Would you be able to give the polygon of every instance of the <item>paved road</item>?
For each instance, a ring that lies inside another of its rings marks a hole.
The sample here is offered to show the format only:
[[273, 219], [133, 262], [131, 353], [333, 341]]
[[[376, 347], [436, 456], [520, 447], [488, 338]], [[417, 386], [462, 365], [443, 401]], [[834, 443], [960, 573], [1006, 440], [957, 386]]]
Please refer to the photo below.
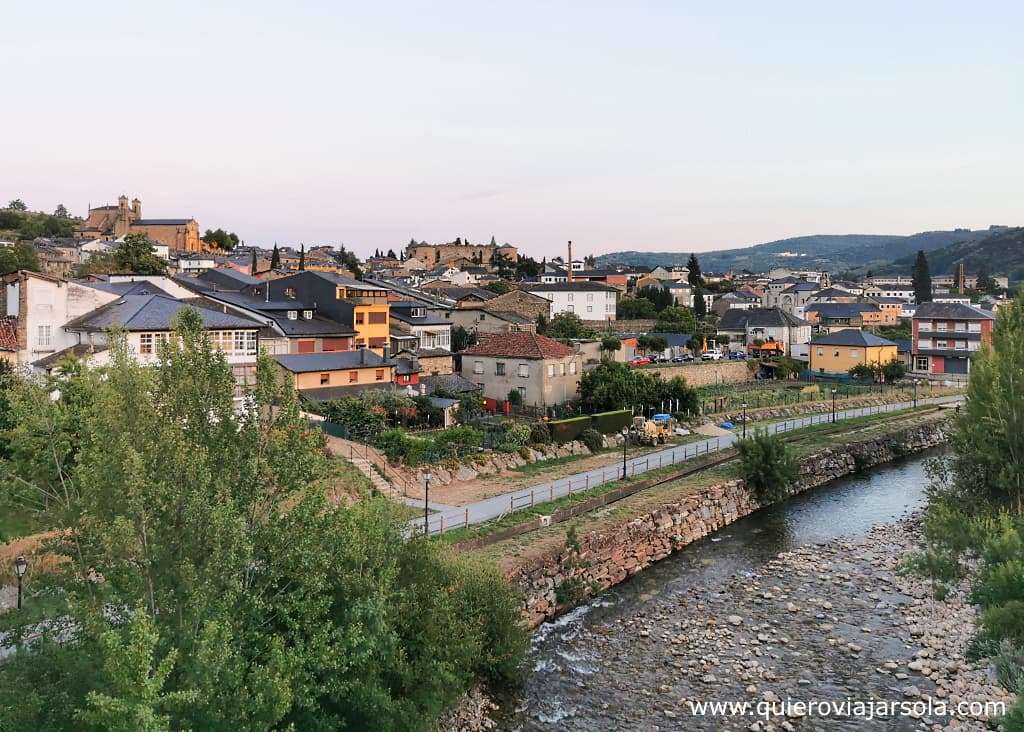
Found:
[[[435, 512], [429, 518], [430, 533], [437, 533], [468, 524], [475, 524], [500, 517], [510, 512], [552, 500], [622, 478], [622, 460], [595, 469], [512, 491], [459, 507], [431, 502], [427, 505]], [[642, 456], [626, 459], [626, 474], [632, 476], [682, 462], [729, 447], [739, 439], [738, 434], [728, 434], [657, 451]], [[777, 434], [832, 421], [831, 412], [816, 414], [768, 423], [758, 427]], [[837, 421], [873, 414], [895, 411], [912, 407], [914, 402], [909, 401], [876, 406], [839, 410], [836, 415]], [[917, 400], [919, 405], [962, 402], [961, 395]], [[422, 532], [424, 523], [421, 519], [409, 521], [410, 530]], [[424, 501], [406, 497], [407, 504], [422, 508]]]

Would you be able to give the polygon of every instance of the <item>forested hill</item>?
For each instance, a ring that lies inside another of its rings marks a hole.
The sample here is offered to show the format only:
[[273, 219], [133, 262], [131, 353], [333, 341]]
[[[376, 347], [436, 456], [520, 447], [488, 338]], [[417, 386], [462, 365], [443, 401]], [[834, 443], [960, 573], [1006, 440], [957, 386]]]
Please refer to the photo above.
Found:
[[[964, 241], [955, 243], [928, 253], [929, 269], [932, 274], [951, 274], [962, 261], [968, 274], [975, 274], [981, 269], [986, 269], [990, 275], [1007, 275], [1013, 283], [1024, 281], [1024, 227], [1014, 227], [995, 231], [989, 236], [979, 241]], [[912, 253], [895, 261], [890, 270], [909, 271], [915, 257]]]
[[[821, 269], [836, 272], [843, 270], [877, 268], [891, 263], [896, 259], [915, 254], [919, 250], [931, 251], [962, 242], [973, 242], [986, 238], [994, 232], [990, 229], [980, 230], [957, 229], [948, 231], [933, 231], [907, 235], [878, 235], [862, 234], [801, 236], [741, 248], [698, 253], [703, 271], [743, 270], [764, 271], [779, 265], [802, 269]], [[605, 254], [597, 258], [597, 267], [615, 263], [649, 266], [685, 264], [691, 250], [684, 249], [674, 252], [650, 252], [628, 251]]]

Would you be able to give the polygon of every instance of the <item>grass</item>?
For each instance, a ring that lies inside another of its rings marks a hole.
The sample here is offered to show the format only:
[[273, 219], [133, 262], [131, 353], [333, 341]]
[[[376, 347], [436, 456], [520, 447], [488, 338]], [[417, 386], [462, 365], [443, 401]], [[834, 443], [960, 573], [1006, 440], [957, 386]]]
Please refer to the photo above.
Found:
[[533, 476], [545, 472], [549, 469], [573, 463], [597, 455], [607, 454], [613, 451], [609, 449], [594, 453], [583, 453], [538, 461], [513, 468], [510, 472], [514, 472], [529, 476]]
[[[738, 477], [736, 462], [731, 461], [674, 481], [651, 487], [568, 522], [500, 542], [474, 551], [493, 558], [505, 557], [504, 552], [493, 547], [522, 547], [530, 544], [535, 535], [544, 536], [560, 532], [562, 536], [568, 524], [573, 523], [580, 529], [593, 530], [595, 520], [603, 523], [633, 513], [642, 513], [644, 509], [670, 498], [674, 500], [685, 496], [691, 491]], [[825, 447], [862, 441], [890, 430], [895, 422], [901, 422], [920, 413], [920, 423], [943, 418], [944, 414], [927, 405], [878, 415], [869, 415], [841, 421], [837, 424], [825, 423], [785, 433], [786, 440], [801, 439], [791, 447], [796, 457], [802, 458]], [[448, 532], [435, 539], [450, 544], [484, 536], [575, 504], [635, 482], [661, 478], [683, 470], [698, 467], [718, 460], [729, 452], [724, 451], [703, 457], [604, 484], [594, 488], [513, 512], [499, 519]], [[837, 432], [843, 440], [835, 440]]]

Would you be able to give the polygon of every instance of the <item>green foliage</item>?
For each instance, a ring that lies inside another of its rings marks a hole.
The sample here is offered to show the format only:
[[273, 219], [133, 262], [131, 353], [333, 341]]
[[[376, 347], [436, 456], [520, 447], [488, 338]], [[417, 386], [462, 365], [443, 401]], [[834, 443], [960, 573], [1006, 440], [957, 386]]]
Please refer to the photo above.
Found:
[[581, 377], [580, 390], [584, 411], [591, 412], [617, 410], [623, 405], [633, 405], [641, 407], [661, 407], [663, 402], [680, 400], [679, 411], [696, 411], [697, 393], [687, 386], [685, 380], [678, 376], [666, 382], [655, 372], [633, 368], [627, 365], [606, 359]]
[[530, 442], [534, 444], [550, 444], [552, 440], [551, 430], [546, 422], [536, 422], [531, 425], [530, 430]]
[[200, 239], [208, 244], [214, 245], [224, 251], [231, 251], [238, 245], [240, 241], [238, 236], [233, 232], [228, 232], [220, 228], [213, 230], [208, 229]]
[[693, 290], [693, 312], [697, 320], [703, 319], [708, 313], [706, 301], [704, 297], [704, 287], [698, 287]]
[[607, 336], [602, 338], [600, 348], [603, 353], [610, 354], [620, 350], [622, 346], [622, 342], [618, 337], [612, 336]]
[[357, 397], [348, 397], [324, 403], [320, 408], [322, 415], [331, 422], [344, 426], [352, 439], [363, 442], [371, 442], [387, 428], [389, 424], [396, 422], [403, 416], [408, 417], [410, 410], [431, 409], [429, 402], [418, 405], [409, 398], [394, 393], [369, 391]]
[[917, 304], [932, 301], [932, 284], [929, 269], [928, 260], [923, 250], [919, 250], [913, 265], [912, 278], [912, 284], [915, 296], [915, 300]]
[[461, 325], [453, 327], [451, 339], [453, 352], [459, 352], [464, 350], [477, 342], [477, 335], [475, 331], [471, 333], [466, 330], [467, 329]]
[[627, 409], [596, 413], [591, 415], [592, 423], [594, 428], [603, 434], [614, 434], [630, 424], [632, 419], [632, 413]]
[[980, 619], [980, 625], [983, 636], [995, 640], [1009, 639], [1017, 645], [1024, 645], [1024, 601], [1018, 600], [1013, 600], [1004, 604], [989, 607], [984, 610]]
[[848, 370], [849, 375], [855, 379], [866, 380], [873, 380], [875, 376], [875, 370], [871, 365], [864, 363], [859, 363]]
[[997, 680], [1007, 690], [1020, 693], [1024, 692], [1024, 646], [1016, 645], [1011, 641], [1004, 639], [1000, 644], [998, 653], [993, 657], [993, 664]]
[[[664, 287], [654, 285], [650, 285], [637, 289], [635, 297], [648, 300], [654, 305], [654, 312], [659, 312], [674, 304], [674, 299], [672, 293]], [[654, 317], [652, 315], [646, 317]]]
[[[279, 269], [281, 266], [281, 260], [279, 248], [275, 241], [272, 252], [271, 257], [270, 268], [273, 270]], [[336, 257], [337, 260], [337, 254]]]
[[518, 390], [514, 387], [509, 390], [507, 396], [507, 400], [510, 404], [515, 405], [521, 405], [522, 401], [522, 396]]
[[447, 459], [457, 459], [477, 452], [483, 441], [483, 432], [472, 427], [460, 426], [446, 429], [429, 437], [420, 437], [408, 435], [401, 427], [385, 430], [376, 437], [374, 444], [392, 461], [413, 466], [432, 463]]
[[[0, 485], [4, 499], [34, 497], [42, 525], [66, 527], [43, 548], [59, 557], [50, 574], [32, 578], [27, 611], [0, 616], [8, 645], [34, 637], [0, 665], [0, 729], [428, 729], [443, 709], [479, 680], [505, 684], [517, 676], [527, 641], [520, 625], [520, 601], [495, 568], [453, 557], [432, 541], [406, 541], [390, 501], [371, 497], [345, 507], [328, 502], [319, 479], [328, 473], [321, 434], [302, 418], [291, 383], [280, 383], [268, 357], [261, 355], [245, 411], [237, 409], [233, 374], [220, 351], [211, 346], [197, 313], [185, 310], [158, 366], [141, 367], [130, 357], [123, 336], [111, 334], [111, 366], [102, 372], [70, 371], [58, 381], [18, 383], [12, 401], [16, 427], [10, 436], [13, 458]], [[40, 623], [38, 613], [56, 604], [63, 623]], [[459, 441], [459, 430], [448, 430], [445, 439]]]
[[133, 233], [125, 236], [123, 241], [111, 252], [91, 256], [86, 264], [80, 268], [82, 273], [104, 274], [109, 273], [125, 273], [145, 275], [164, 275], [167, 270], [167, 262], [155, 254], [152, 241], [140, 233]]
[[578, 438], [582, 433], [586, 429], [590, 426], [591, 420], [590, 416], [585, 415], [565, 419], [548, 421], [553, 441], [559, 443], [566, 443]]
[[567, 311], [553, 316], [546, 326], [545, 333], [548, 337], [565, 340], [572, 339], [586, 339], [595, 337], [596, 333], [592, 328], [584, 324], [577, 314]]
[[23, 212], [27, 211], [27, 206], [22, 199], [14, 199], [9, 202], [7, 208], [14, 211], [19, 211]]
[[696, 293], [698, 289], [703, 287], [704, 282], [699, 262], [695, 254], [690, 253], [686, 266], [688, 270], [687, 278], [688, 282]]
[[679, 306], [670, 306], [658, 313], [655, 325], [654, 330], [662, 332], [679, 333], [693, 333], [696, 329], [696, 321], [693, 310]]
[[0, 246], [0, 276], [23, 270], [37, 272], [41, 271], [41, 264], [32, 245], [26, 242], [16, 242], [9, 246]]
[[[620, 320], [628, 320], [651, 319], [656, 317], [658, 311], [653, 302], [649, 298], [633, 297], [620, 297], [617, 302], [616, 317]], [[644, 289], [656, 289], [654, 288], [641, 288]]]
[[529, 444], [530, 444], [532, 431], [529, 424], [518, 422], [507, 424], [499, 441], [496, 446], [500, 450], [506, 452], [515, 452]]
[[8, 209], [0, 209], [0, 230], [16, 230], [20, 228], [23, 217], [18, 211], [7, 208]]
[[785, 441], [779, 435], [771, 435], [766, 432], [757, 432], [752, 437], [736, 442], [741, 462], [740, 471], [748, 489], [761, 505], [771, 504], [781, 500], [788, 495], [789, 489], [798, 476], [799, 472], [797, 463]]
[[[352, 252], [341, 246], [333, 255], [334, 260], [340, 265], [352, 273], [356, 279], [362, 279], [363, 275], [358, 257]], [[274, 268], [278, 267], [280, 263], [278, 253], [278, 264], [271, 264]], [[275, 252], [277, 248], [275, 243]]]
[[662, 336], [647, 335], [646, 334], [639, 337], [637, 341], [637, 346], [646, 353], [652, 353], [656, 354], [661, 353], [668, 348], [667, 340]]
[[482, 288], [498, 295], [506, 294], [514, 289], [511, 284], [503, 280], [496, 280], [485, 284]]
[[599, 452], [603, 446], [603, 436], [601, 432], [591, 427], [584, 430], [580, 435], [579, 440], [593, 453]]

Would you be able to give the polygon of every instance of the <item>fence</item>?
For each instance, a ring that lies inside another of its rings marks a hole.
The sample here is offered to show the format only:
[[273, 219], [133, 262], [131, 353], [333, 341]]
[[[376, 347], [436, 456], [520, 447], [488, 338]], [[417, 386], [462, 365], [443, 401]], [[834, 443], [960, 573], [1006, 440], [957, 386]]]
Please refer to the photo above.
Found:
[[[645, 456], [626, 460], [625, 468], [620, 464], [557, 480], [547, 484], [525, 489], [474, 504], [478, 508], [472, 512], [468, 507], [431, 514], [427, 520], [427, 531], [432, 535], [502, 517], [562, 498], [578, 494], [625, 477], [630, 477], [676, 464], [695, 457], [715, 453], [734, 444], [739, 435], [730, 434], [659, 451]], [[828, 412], [793, 418], [772, 424], [766, 429], [769, 434], [780, 434], [834, 421], [832, 413]], [[837, 410], [836, 419], [848, 419], [906, 409], [912, 402], [906, 402]], [[421, 520], [410, 522], [411, 531], [422, 533], [424, 524]]]

